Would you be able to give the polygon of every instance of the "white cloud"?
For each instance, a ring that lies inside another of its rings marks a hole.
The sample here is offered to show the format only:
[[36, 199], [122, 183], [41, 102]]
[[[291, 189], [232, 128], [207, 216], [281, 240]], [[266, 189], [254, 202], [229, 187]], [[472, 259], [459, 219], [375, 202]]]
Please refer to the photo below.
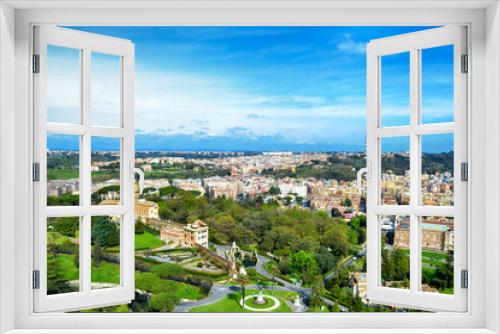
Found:
[[[301, 140], [306, 140], [317, 135], [330, 138], [337, 135], [332, 129], [340, 120], [358, 119], [357, 126], [363, 128], [365, 111], [364, 100], [332, 103], [326, 97], [317, 95], [288, 95], [258, 94], [252, 93], [224, 77], [204, 75], [198, 73], [149, 71], [138, 67], [135, 82], [135, 128], [144, 133], [185, 134], [205, 133], [210, 136], [223, 135], [235, 128], [243, 128], [258, 136], [281, 134], [286, 137]], [[116, 104], [116, 87], [103, 79], [108, 73], [102, 71], [96, 79], [94, 108], [106, 121], [110, 116], [110, 107]], [[70, 106], [72, 102], [69, 97], [74, 85], [69, 85], [64, 72], [56, 76], [57, 86], [57, 95], [51, 97], [53, 104], [62, 107]]]
[[339, 42], [336, 45], [336, 46], [338, 50], [348, 54], [357, 55], [364, 55], [366, 52], [366, 42], [360, 42], [353, 40], [350, 34], [344, 34], [343, 39]]

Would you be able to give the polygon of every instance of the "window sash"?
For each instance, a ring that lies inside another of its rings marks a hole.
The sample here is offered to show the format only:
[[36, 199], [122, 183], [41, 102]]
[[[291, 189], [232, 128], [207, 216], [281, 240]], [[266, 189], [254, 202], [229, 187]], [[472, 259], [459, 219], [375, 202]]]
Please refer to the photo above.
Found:
[[[40, 289], [34, 289], [34, 312], [63, 311], [73, 311], [88, 308], [127, 303], [134, 298], [134, 209], [133, 179], [134, 136], [133, 125], [133, 91], [134, 49], [130, 41], [60, 28], [43, 26], [35, 27], [34, 40], [34, 53], [40, 55], [40, 72], [34, 75], [34, 161], [39, 162], [40, 174], [40, 182], [34, 182], [34, 270], [40, 271]], [[66, 124], [47, 122], [47, 44], [80, 50], [80, 124]], [[47, 296], [47, 221], [48, 217], [80, 217], [80, 256], [79, 271], [80, 291]], [[76, 206], [47, 206], [47, 133], [71, 135], [80, 136], [79, 187], [80, 204]], [[115, 128], [92, 126], [90, 117], [91, 111], [91, 58], [92, 52], [115, 55], [121, 58], [120, 126]], [[120, 283], [118, 287], [95, 290], [91, 290], [91, 217], [98, 215], [121, 215], [120, 234]], [[120, 205], [108, 206], [91, 205], [91, 140], [93, 136], [120, 138]]]
[[[367, 162], [371, 169], [367, 185], [367, 230], [368, 240], [367, 253], [368, 297], [369, 301], [434, 311], [458, 311], [463, 312], [467, 310], [467, 290], [461, 288], [461, 271], [467, 269], [467, 184], [460, 179], [460, 164], [467, 161], [467, 140], [466, 131], [467, 109], [467, 75], [461, 72], [461, 54], [467, 54], [466, 35], [466, 28], [462, 26], [448, 26], [439, 28], [374, 40], [369, 43], [367, 49]], [[454, 218], [454, 295], [448, 295], [421, 291], [421, 241], [420, 220], [421, 216], [445, 216]], [[421, 72], [421, 50], [446, 45], [454, 45], [454, 123], [420, 124]], [[419, 204], [421, 193], [421, 135], [454, 133], [454, 207], [446, 207], [424, 206]], [[410, 289], [406, 290], [381, 286], [381, 254], [380, 215], [410, 215]], [[410, 122], [409, 126], [381, 127], [381, 106], [380, 102], [381, 80], [381, 56], [410, 52]], [[381, 147], [381, 138], [407, 136], [410, 140], [410, 205], [384, 205], [380, 203]]]

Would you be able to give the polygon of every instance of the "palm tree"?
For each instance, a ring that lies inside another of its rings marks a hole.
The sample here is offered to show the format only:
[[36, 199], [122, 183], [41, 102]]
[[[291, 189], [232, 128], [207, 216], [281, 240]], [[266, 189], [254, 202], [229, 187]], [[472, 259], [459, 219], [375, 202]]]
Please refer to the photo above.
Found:
[[246, 275], [238, 275], [237, 279], [236, 277], [236, 282], [240, 285], [242, 293], [242, 298], [243, 296], [242, 303], [242, 308], [244, 307], [245, 301], [245, 288], [250, 282], [250, 280], [248, 276]]
[[273, 276], [272, 279], [272, 287], [271, 291], [273, 294], [274, 290], [275, 280], [276, 276], [280, 273], [279, 268], [276, 266], [272, 266], [270, 269]]

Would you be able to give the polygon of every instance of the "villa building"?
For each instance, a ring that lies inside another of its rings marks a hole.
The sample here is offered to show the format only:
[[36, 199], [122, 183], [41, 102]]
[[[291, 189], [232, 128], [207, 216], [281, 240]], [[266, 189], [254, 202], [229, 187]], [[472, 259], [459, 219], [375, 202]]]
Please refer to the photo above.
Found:
[[142, 199], [136, 199], [135, 204], [135, 208], [136, 218], [140, 218], [145, 220], [152, 219], [159, 219], [159, 207], [157, 203], [151, 201], [147, 201]]
[[195, 247], [196, 244], [206, 248], [208, 247], [209, 226], [201, 220], [197, 220], [193, 223], [185, 225], [173, 222], [166, 222], [162, 227], [160, 231], [160, 238], [168, 244], [172, 244], [176, 247]]

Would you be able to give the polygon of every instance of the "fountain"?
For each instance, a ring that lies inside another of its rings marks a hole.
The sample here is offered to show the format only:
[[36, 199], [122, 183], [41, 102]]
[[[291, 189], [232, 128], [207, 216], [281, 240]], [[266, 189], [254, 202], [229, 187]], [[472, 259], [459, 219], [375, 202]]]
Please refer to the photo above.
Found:
[[263, 305], [267, 302], [266, 301], [263, 296], [262, 291], [262, 289], [260, 285], [259, 287], [259, 291], [258, 296], [254, 299], [253, 303], [259, 305]]
[[294, 302], [294, 306], [299, 307], [303, 306], [302, 305], [302, 300], [300, 296], [298, 294]]

